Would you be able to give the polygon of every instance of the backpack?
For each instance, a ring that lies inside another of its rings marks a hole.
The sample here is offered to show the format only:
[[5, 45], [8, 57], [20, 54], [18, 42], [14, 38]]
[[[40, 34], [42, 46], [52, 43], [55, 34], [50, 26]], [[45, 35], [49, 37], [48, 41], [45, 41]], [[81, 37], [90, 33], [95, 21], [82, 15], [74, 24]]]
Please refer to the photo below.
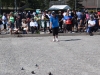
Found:
[[71, 20], [69, 18], [68, 21], [67, 19], [65, 23], [69, 25], [72, 24]]

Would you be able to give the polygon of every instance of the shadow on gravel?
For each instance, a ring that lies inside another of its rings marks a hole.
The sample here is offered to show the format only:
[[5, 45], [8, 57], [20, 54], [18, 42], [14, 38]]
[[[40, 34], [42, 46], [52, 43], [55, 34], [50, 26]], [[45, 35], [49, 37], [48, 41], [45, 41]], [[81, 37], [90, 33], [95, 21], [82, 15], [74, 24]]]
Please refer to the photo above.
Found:
[[71, 39], [69, 40], [58, 40], [61, 41], [78, 41], [82, 39]]

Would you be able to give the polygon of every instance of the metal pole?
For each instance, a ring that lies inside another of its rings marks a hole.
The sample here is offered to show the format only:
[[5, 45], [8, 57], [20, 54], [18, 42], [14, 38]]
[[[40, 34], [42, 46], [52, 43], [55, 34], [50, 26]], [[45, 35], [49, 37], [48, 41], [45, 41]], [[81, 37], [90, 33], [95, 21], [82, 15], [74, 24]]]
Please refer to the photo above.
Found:
[[61, 0], [58, 0], [60, 5], [61, 5]]
[[0, 15], [1, 13], [1, 0], [0, 1]]
[[75, 11], [76, 9], [76, 0], [75, 1]]
[[16, 0], [14, 1], [15, 5], [15, 12], [17, 12], [17, 7]]
[[98, 11], [98, 0], [97, 0], [97, 4], [96, 11]]

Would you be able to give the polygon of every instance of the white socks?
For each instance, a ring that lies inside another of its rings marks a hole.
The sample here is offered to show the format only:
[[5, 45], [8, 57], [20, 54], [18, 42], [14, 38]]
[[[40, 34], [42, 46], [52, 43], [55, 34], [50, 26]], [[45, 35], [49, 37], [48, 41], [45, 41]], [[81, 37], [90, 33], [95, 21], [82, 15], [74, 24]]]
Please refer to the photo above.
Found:
[[58, 42], [59, 41], [58, 38], [53, 38], [53, 42], [56, 42], [54, 41]]

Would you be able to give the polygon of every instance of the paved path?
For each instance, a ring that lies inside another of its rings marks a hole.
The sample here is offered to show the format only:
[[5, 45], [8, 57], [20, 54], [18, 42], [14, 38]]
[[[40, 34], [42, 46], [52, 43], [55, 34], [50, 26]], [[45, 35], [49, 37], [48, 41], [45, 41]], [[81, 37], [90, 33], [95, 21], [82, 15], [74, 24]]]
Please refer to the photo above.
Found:
[[[84, 36], [60, 36], [59, 38], [60, 42], [52, 42], [52, 36], [42, 37], [16, 37], [0, 38], [0, 75], [32, 75], [31, 71], [34, 71], [35, 73], [35, 75], [48, 75], [49, 71], [50, 72], [54, 75], [100, 75], [100, 35], [90, 36], [86, 36], [82, 35]], [[23, 66], [24, 70], [21, 70]], [[38, 67], [35, 66], [37, 63]]]

